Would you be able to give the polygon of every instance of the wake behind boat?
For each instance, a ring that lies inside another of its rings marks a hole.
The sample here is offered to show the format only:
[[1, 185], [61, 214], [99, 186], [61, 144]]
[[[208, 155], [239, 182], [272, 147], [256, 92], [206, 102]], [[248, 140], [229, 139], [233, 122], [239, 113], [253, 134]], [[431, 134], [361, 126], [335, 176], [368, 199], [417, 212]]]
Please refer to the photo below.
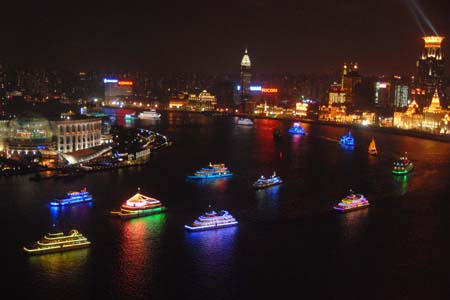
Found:
[[233, 175], [227, 167], [223, 163], [219, 164], [215, 164], [209, 163], [208, 167], [201, 168], [201, 169], [197, 171], [192, 175], [187, 176], [187, 178], [192, 179], [209, 179], [216, 178], [229, 177]]
[[217, 212], [213, 210], [205, 213], [194, 221], [194, 222], [189, 225], [184, 225], [185, 229], [192, 231], [197, 231], [215, 229], [227, 227], [234, 226], [238, 225], [238, 221], [226, 210], [221, 210]]
[[261, 176], [255, 183], [254, 181], [253, 187], [258, 189], [263, 188], [264, 188], [276, 185], [283, 183], [282, 179], [278, 176], [277, 176], [275, 172], [271, 175], [271, 176], [267, 178], [262, 175]]

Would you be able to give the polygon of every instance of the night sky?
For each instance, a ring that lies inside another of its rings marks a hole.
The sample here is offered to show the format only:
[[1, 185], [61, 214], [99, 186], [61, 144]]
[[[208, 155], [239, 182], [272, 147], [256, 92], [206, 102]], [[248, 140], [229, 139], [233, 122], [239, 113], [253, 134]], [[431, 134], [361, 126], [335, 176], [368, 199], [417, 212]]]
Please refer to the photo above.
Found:
[[[136, 70], [156, 72], [179, 72], [236, 73], [245, 47], [247, 47], [256, 72], [263, 73], [281, 72], [304, 73], [330, 73], [339, 68], [344, 61], [358, 61], [362, 74], [375, 75], [398, 73], [414, 74], [415, 64], [423, 45], [421, 31], [410, 9], [412, 0], [318, 0], [312, 1], [292, 0], [164, 1], [157, 0], [137, 1], [111, 1], [32, 1], [27, 2], [17, 1], [2, 8], [0, 60], [7, 64], [63, 68], [76, 71], [106, 70]], [[450, 36], [450, 0], [416, 0], [440, 35]], [[450, 38], [444, 41], [444, 54], [450, 58]], [[423, 21], [422, 27], [428, 32], [433, 33]]]

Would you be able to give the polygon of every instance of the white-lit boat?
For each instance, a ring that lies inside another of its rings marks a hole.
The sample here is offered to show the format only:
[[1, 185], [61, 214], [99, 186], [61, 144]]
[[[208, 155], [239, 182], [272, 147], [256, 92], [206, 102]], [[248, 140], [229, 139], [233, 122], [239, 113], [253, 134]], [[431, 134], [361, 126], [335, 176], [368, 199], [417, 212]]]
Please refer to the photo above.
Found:
[[140, 189], [138, 189], [138, 192], [121, 205], [120, 211], [111, 211], [111, 214], [115, 215], [123, 219], [127, 219], [140, 217], [157, 214], [164, 212], [166, 209], [159, 200], [144, 195], [140, 193]]
[[256, 189], [264, 188], [283, 183], [282, 179], [278, 176], [277, 176], [275, 172], [271, 175], [271, 176], [267, 178], [262, 175], [261, 176], [259, 179], [254, 182], [253, 187], [258, 188]]
[[254, 122], [249, 118], [244, 118], [240, 117], [236, 122], [236, 124], [240, 125], [249, 126], [253, 126]]
[[161, 116], [161, 114], [157, 113], [156, 110], [152, 109], [150, 110], [146, 110], [142, 112], [138, 115], [139, 119], [159, 119]]
[[213, 210], [205, 213], [194, 221], [194, 222], [189, 225], [184, 225], [185, 229], [192, 231], [197, 231], [215, 229], [227, 227], [234, 226], [238, 225], [238, 221], [226, 210], [221, 210], [217, 212]]

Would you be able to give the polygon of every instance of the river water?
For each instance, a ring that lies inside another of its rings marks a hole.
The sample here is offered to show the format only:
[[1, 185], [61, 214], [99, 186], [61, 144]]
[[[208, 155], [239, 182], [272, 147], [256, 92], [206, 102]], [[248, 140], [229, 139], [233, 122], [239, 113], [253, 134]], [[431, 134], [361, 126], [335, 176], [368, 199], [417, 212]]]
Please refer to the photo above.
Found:
[[[338, 143], [339, 137], [347, 132], [346, 128], [303, 123], [308, 134], [304, 136], [288, 136], [289, 121], [257, 119], [253, 128], [235, 125], [232, 118], [215, 118], [197, 114], [186, 116], [175, 113], [164, 113], [161, 120], [123, 124], [151, 129], [166, 135], [174, 141], [173, 146], [155, 154], [149, 165], [95, 173], [66, 181], [31, 181], [27, 175], [0, 178], [1, 205], [6, 231], [2, 246], [6, 251], [7, 288], [18, 299], [278, 299], [285, 298], [295, 299], [446, 299], [449, 283], [449, 242], [450, 222], [449, 214], [450, 144], [404, 136], [351, 129], [357, 143], [354, 149], [345, 149]], [[52, 223], [65, 232], [75, 227], [92, 241], [90, 249], [32, 257], [26, 256], [21, 250], [22, 246], [31, 244], [51, 230]], [[169, 210], [164, 214], [123, 221], [112, 217], [109, 212], [118, 209], [120, 204], [136, 192], [139, 187], [143, 194], [160, 199]], [[190, 223], [210, 206], [216, 209], [226, 209], [241, 222], [237, 227], [193, 233], [184, 231], [183, 225]], [[49, 208], [48, 203], [54, 196], [87, 187], [95, 199], [91, 204], [79, 204], [60, 209]], [[232, 178], [203, 181], [187, 180], [186, 176], [211, 162], [226, 164], [234, 174]], [[365, 209], [344, 214], [335, 211], [331, 208], [349, 193], [349, 188], [366, 195], [372, 206]], [[391, 175], [391, 166], [405, 151], [416, 166], [408, 176]], [[256, 191], [250, 186], [261, 175], [270, 176], [275, 171], [285, 180], [282, 185]], [[380, 154], [376, 157], [367, 155], [367, 147], [374, 136]], [[277, 126], [285, 136], [281, 142], [275, 143], [272, 134]]]

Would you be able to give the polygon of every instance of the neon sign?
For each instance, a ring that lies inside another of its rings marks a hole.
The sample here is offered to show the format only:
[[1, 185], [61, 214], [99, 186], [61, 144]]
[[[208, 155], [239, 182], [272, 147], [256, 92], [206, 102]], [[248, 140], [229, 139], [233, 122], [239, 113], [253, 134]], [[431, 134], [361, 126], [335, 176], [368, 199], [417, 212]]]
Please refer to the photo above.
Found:
[[103, 82], [106, 83], [117, 83], [118, 81], [117, 79], [105, 78], [104, 78]]
[[118, 81], [118, 85], [125, 86], [129, 86], [133, 85], [133, 82], [131, 81]]
[[262, 90], [262, 86], [251, 86], [249, 87], [250, 91], [261, 91]]
[[278, 93], [278, 89], [276, 88], [262, 88], [262, 92], [265, 93]]

